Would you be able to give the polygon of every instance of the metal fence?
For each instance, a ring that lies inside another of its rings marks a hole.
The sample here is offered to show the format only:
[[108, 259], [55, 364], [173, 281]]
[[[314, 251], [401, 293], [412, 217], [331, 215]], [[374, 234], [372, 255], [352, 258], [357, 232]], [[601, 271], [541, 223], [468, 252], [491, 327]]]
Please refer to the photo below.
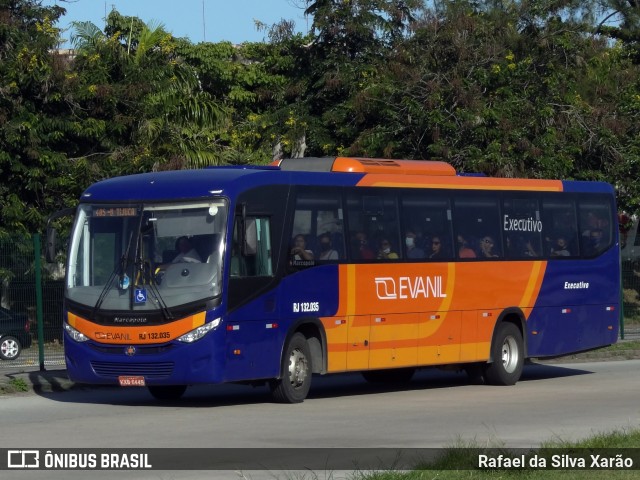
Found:
[[43, 261], [40, 235], [12, 235], [8, 237], [0, 237], [0, 312], [0, 368], [38, 367], [42, 369], [49, 367], [64, 368], [64, 361], [62, 342], [62, 308], [64, 283], [63, 269], [58, 266], [46, 265]]
[[[44, 263], [39, 233], [34, 235], [13, 235], [9, 237], [0, 237], [0, 308], [0, 354], [12, 356], [17, 348], [12, 340], [7, 346], [1, 341], [10, 336], [20, 343], [21, 352], [14, 360], [0, 359], [0, 369], [5, 368], [64, 368], [64, 357], [62, 343], [62, 328], [64, 273], [63, 264], [53, 265]], [[624, 317], [621, 333], [622, 338], [640, 338], [640, 266], [630, 263], [623, 263], [623, 290]]]

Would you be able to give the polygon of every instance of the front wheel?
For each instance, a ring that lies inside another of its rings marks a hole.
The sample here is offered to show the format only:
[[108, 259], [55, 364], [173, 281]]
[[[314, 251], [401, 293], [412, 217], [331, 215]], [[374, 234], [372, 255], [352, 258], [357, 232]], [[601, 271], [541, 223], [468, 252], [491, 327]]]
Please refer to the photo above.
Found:
[[12, 336], [7, 336], [0, 338], [0, 358], [4, 360], [15, 360], [20, 355], [22, 348], [20, 343], [18, 339]]
[[522, 335], [520, 331], [514, 324], [505, 322], [500, 324], [497, 328], [496, 334], [491, 349], [491, 356], [494, 361], [485, 367], [484, 377], [488, 384], [506, 386], [515, 384], [519, 379], [523, 371], [524, 359], [524, 348]]
[[270, 383], [271, 390], [274, 400], [280, 403], [299, 403], [304, 401], [310, 389], [312, 374], [310, 348], [304, 335], [300, 333], [295, 333], [289, 341], [285, 349], [282, 368], [282, 378], [273, 380]]
[[178, 400], [185, 393], [187, 386], [185, 385], [163, 385], [161, 386], [149, 386], [147, 387], [152, 396], [158, 400], [165, 401], [169, 401]]

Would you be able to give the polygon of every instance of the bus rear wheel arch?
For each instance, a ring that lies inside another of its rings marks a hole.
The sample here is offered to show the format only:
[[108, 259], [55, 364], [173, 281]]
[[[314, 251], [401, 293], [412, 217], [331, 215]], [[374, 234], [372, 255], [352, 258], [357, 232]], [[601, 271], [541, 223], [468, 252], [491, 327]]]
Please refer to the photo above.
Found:
[[504, 386], [513, 385], [519, 380], [523, 370], [525, 353], [523, 336], [521, 331], [514, 323], [507, 321], [503, 321], [497, 325], [494, 337], [491, 346], [491, 359], [493, 360], [484, 367], [484, 379], [486, 383], [493, 385], [500, 385]]

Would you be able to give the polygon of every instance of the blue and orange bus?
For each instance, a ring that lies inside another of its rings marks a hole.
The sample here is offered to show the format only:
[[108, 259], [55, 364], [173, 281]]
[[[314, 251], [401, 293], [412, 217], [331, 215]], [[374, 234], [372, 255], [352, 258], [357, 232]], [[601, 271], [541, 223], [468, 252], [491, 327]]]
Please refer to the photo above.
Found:
[[407, 381], [418, 367], [453, 365], [490, 384], [513, 385], [520, 378], [525, 359], [558, 356], [608, 345], [617, 342], [620, 304], [620, 266], [614, 190], [606, 183], [495, 178], [459, 175], [444, 162], [335, 158], [287, 159], [265, 167], [216, 167], [197, 170], [149, 173], [110, 179], [91, 185], [81, 196], [69, 244], [66, 278], [64, 322], [65, 357], [70, 378], [81, 383], [147, 387], [157, 399], [178, 399], [190, 384], [230, 382], [268, 383], [277, 401], [300, 402], [307, 396], [313, 374], [359, 371], [370, 381]]

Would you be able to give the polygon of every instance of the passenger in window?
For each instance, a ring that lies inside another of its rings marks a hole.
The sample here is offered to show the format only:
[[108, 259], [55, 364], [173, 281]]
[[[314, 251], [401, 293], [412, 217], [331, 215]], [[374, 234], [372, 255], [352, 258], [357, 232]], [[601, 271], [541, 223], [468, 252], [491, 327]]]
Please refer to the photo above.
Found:
[[524, 256], [529, 257], [536, 257], [539, 255], [538, 254], [530, 240], [525, 241], [524, 250]]
[[589, 242], [587, 246], [587, 254], [591, 255], [596, 254], [604, 250], [603, 231], [599, 229], [595, 229], [590, 232]]
[[328, 234], [324, 234], [320, 236], [320, 253], [317, 259], [323, 261], [336, 260], [339, 258], [338, 252], [332, 248], [332, 244], [330, 236]]
[[515, 258], [522, 257], [536, 257], [539, 255], [534, 248], [532, 242], [521, 238], [516, 238], [515, 240], [510, 236], [506, 236], [506, 251], [509, 257]]
[[551, 256], [571, 256], [570, 251], [568, 250], [566, 238], [562, 236], [559, 236], [551, 250]]
[[410, 259], [417, 259], [424, 258], [425, 256], [424, 250], [417, 246], [417, 235], [412, 231], [408, 230], [405, 235], [405, 239], [406, 251], [407, 252], [406, 257]]
[[499, 257], [493, 250], [495, 243], [492, 237], [486, 235], [481, 241], [480, 246], [481, 252], [481, 256], [485, 258], [494, 258]]
[[291, 251], [291, 256], [293, 261], [313, 261], [314, 257], [313, 252], [306, 248], [306, 241], [304, 235], [299, 234], [294, 237], [294, 245]]
[[379, 259], [386, 260], [395, 259], [399, 258], [398, 254], [392, 251], [390, 242], [386, 239], [382, 239], [380, 242], [380, 246], [377, 257]]
[[585, 228], [581, 231], [581, 235], [587, 240], [590, 236], [591, 231], [598, 228], [599, 219], [593, 212], [589, 211], [584, 219]]
[[177, 239], [175, 245], [178, 252], [177, 256], [172, 260], [172, 263], [201, 263], [202, 261], [200, 256], [197, 251], [193, 248], [190, 240], [186, 236], [182, 236]]
[[357, 232], [354, 239], [355, 243], [356, 256], [360, 259], [375, 259], [375, 254], [372, 248], [369, 247], [367, 237], [364, 232]]
[[431, 252], [428, 258], [435, 260], [439, 259], [443, 259], [444, 257], [443, 247], [441, 237], [437, 235], [432, 237], [431, 244]]
[[467, 241], [463, 235], [459, 234], [457, 237], [458, 247], [458, 258], [476, 258], [476, 254], [474, 250], [470, 248]]

